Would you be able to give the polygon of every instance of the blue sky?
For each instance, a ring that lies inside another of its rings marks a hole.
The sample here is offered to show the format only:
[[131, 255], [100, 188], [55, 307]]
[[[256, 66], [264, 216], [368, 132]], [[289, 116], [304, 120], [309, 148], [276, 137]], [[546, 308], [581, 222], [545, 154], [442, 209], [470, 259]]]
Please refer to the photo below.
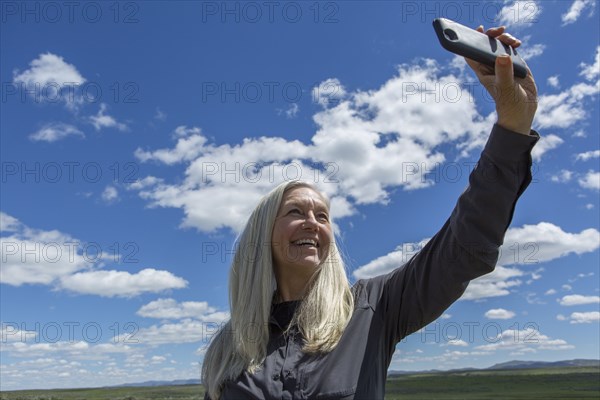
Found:
[[600, 358], [599, 261], [599, 33], [597, 1], [479, 2], [162, 2], [2, 2], [0, 49], [2, 191], [0, 196], [2, 260], [0, 273], [1, 389], [99, 386], [149, 380], [198, 378], [206, 346], [216, 327], [228, 318], [227, 276], [234, 238], [259, 198], [282, 180], [301, 178], [315, 183], [332, 198], [332, 213], [351, 282], [397, 268], [442, 226], [463, 189], [495, 119], [494, 105], [461, 59], [441, 49], [430, 23], [433, 18], [444, 15], [472, 27], [502, 25], [523, 41], [521, 52], [534, 72], [540, 96], [534, 128], [543, 136], [534, 151], [533, 181], [518, 205], [495, 272], [472, 282], [464, 296], [437, 321], [399, 343], [390, 370], [483, 367], [514, 359], [541, 360]]

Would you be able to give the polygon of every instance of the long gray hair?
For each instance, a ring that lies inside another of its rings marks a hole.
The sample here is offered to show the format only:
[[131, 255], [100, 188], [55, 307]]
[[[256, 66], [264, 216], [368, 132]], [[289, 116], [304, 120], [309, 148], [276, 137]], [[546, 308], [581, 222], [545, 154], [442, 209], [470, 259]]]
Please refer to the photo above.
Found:
[[[231, 318], [214, 337], [206, 353], [202, 368], [202, 381], [211, 399], [219, 399], [223, 383], [236, 378], [244, 371], [255, 372], [264, 361], [269, 337], [269, 320], [274, 292], [277, 288], [271, 250], [271, 237], [274, 224], [284, 193], [298, 187], [309, 187], [321, 195], [329, 208], [329, 200], [311, 183], [300, 181], [289, 181], [279, 185], [263, 197], [252, 213], [237, 241], [238, 245], [235, 252], [230, 270], [229, 291]], [[289, 326], [296, 324], [305, 341], [303, 352], [310, 353], [330, 352], [336, 347], [351, 316], [354, 308], [354, 301], [342, 258], [333, 239], [327, 256], [321, 264], [310, 283], [306, 293]]]

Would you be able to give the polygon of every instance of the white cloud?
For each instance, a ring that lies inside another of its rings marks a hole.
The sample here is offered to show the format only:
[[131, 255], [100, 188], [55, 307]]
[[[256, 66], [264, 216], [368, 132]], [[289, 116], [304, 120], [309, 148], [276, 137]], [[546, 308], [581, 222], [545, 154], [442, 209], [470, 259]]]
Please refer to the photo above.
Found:
[[537, 22], [542, 11], [541, 3], [539, 1], [531, 0], [515, 1], [505, 0], [503, 8], [498, 12], [497, 19], [501, 25], [505, 25], [510, 29], [529, 26]]
[[108, 203], [110, 203], [118, 200], [119, 198], [118, 192], [116, 188], [113, 186], [108, 185], [104, 190], [101, 195], [102, 199], [103, 200]]
[[557, 293], [557, 291], [556, 290], [551, 288], [551, 289], [548, 290], [543, 294], [548, 295], [552, 295]]
[[599, 158], [600, 156], [600, 150], [595, 150], [593, 151], [589, 151], [582, 153], [577, 154], [576, 157], [576, 161], [586, 161], [593, 158]]
[[22, 227], [22, 225], [19, 220], [1, 211], [0, 212], [0, 232], [15, 232], [19, 231]]
[[510, 288], [521, 285], [522, 281], [516, 278], [524, 275], [524, 273], [518, 269], [514, 268], [509, 268], [500, 266], [496, 266], [495, 270], [491, 273], [478, 278], [470, 282], [465, 292], [461, 298], [461, 300], [477, 300], [492, 297], [504, 296], [510, 294]]
[[178, 138], [184, 137], [188, 137], [194, 135], [201, 135], [201, 129], [197, 127], [193, 127], [189, 128], [188, 127], [184, 125], [179, 125], [181, 126], [176, 127], [174, 131], [172, 132], [171, 137], [175, 139]]
[[178, 163], [186, 161], [190, 161], [200, 156], [205, 151], [204, 146], [206, 142], [206, 138], [197, 133], [194, 133], [188, 136], [189, 130], [181, 129], [178, 127], [175, 131], [175, 135], [179, 137], [176, 145], [174, 149], [161, 149], [151, 152], [145, 151], [139, 148], [135, 150], [134, 156], [143, 163], [152, 160], [156, 160], [168, 165], [172, 165]]
[[573, 175], [573, 171], [562, 169], [558, 174], [551, 176], [551, 181], [559, 183], [564, 183], [568, 182], [572, 179]]
[[498, 263], [502, 265], [515, 264], [529, 265], [543, 262], [566, 256], [573, 253], [578, 255], [597, 250], [600, 246], [600, 232], [592, 227], [577, 233], [570, 233], [563, 231], [559, 226], [546, 222], [542, 222], [535, 225], [525, 225], [521, 227], [509, 228], [505, 236], [504, 244], [500, 249], [500, 257]]
[[533, 161], [539, 161], [544, 153], [557, 147], [564, 142], [560, 137], [554, 134], [550, 134], [541, 138], [533, 149], [531, 153]]
[[522, 48], [518, 48], [519, 54], [524, 60], [529, 61], [535, 57], [542, 55], [546, 47], [544, 44], [535, 44], [531, 45], [528, 45], [521, 49]]
[[2, 263], [0, 263], [0, 283], [18, 286], [25, 284], [51, 284], [61, 277], [89, 267], [90, 263], [86, 260], [84, 256], [77, 248], [77, 241], [69, 235], [63, 233], [56, 230], [47, 231], [32, 229], [22, 224], [15, 218], [2, 212], [2, 222], [8, 221], [8, 227], [2, 231], [13, 232], [10, 236], [0, 236], [0, 246], [2, 250]]
[[171, 298], [166, 299], [159, 299], [151, 302], [141, 307], [136, 314], [144, 317], [164, 319], [172, 319], [193, 318], [197, 319], [212, 318], [213, 314], [218, 311], [214, 307], [210, 307], [207, 302], [200, 302], [190, 301], [177, 303], [177, 301]]
[[83, 251], [86, 244], [57, 230], [46, 231], [30, 228], [21, 223], [15, 218], [3, 212], [0, 215], [3, 228], [2, 232], [10, 232], [9, 236], [0, 236], [0, 246], [2, 250], [2, 261], [0, 265], [0, 283], [15, 286], [26, 284], [36, 284], [51, 285], [59, 289], [66, 289], [83, 294], [94, 294], [107, 297], [119, 296], [130, 297], [146, 292], [159, 292], [164, 290], [181, 288], [187, 286], [187, 282], [167, 271], [151, 269], [146, 269], [134, 274], [119, 271], [89, 270], [102, 267], [107, 259], [112, 259], [111, 255], [104, 252], [100, 249], [98, 254], [91, 255]]
[[497, 308], [499, 309], [492, 309], [488, 310], [485, 314], [485, 317], [489, 319], [509, 319], [514, 317], [515, 313], [511, 311], [501, 308]]
[[538, 98], [538, 110], [535, 118], [534, 125], [544, 128], [567, 128], [584, 119], [588, 116], [584, 99], [598, 95], [600, 88], [600, 80], [592, 83], [578, 83], [563, 91], [557, 94], [541, 95]]
[[564, 26], [575, 22], [580, 16], [584, 9], [590, 8], [590, 15], [591, 15], [595, 6], [594, 0], [575, 0], [571, 5], [571, 6], [567, 12], [561, 16], [562, 21]]
[[291, 119], [296, 117], [300, 109], [297, 103], [292, 103], [288, 108], [287, 110], [279, 109], [277, 109], [277, 114], [280, 115], [285, 114], [286, 118]]
[[154, 364], [157, 363], [164, 363], [162, 362], [166, 361], [166, 357], [162, 356], [152, 356], [150, 361]]
[[186, 287], [188, 283], [187, 281], [174, 275], [168, 271], [147, 268], [133, 274], [126, 271], [105, 270], [99, 271], [79, 272], [72, 275], [65, 276], [61, 278], [61, 287], [82, 294], [91, 294], [106, 297], [133, 297], [147, 292], [156, 293], [171, 289], [178, 289]]
[[142, 179], [138, 179], [134, 182], [126, 186], [127, 191], [128, 190], [140, 190], [160, 184], [164, 183], [163, 179], [154, 177], [155, 176], [146, 176], [146, 177]]
[[446, 342], [441, 344], [440, 346], [444, 347], [447, 346], [464, 347], [468, 347], [468, 343], [465, 341], [461, 339], [451, 339]]
[[570, 324], [591, 323], [598, 323], [600, 320], [600, 312], [596, 311], [591, 312], [575, 312], [571, 314], [570, 319]]
[[100, 103], [100, 109], [96, 115], [88, 117], [90, 122], [98, 131], [103, 128], [115, 128], [121, 131], [127, 131], [129, 128], [124, 124], [116, 121], [115, 118], [109, 115], [105, 114], [107, 107], [105, 103]]
[[293, 103], [288, 110], [285, 111], [287, 118], [292, 118], [296, 117], [299, 111], [299, 107], [297, 103]]
[[572, 290], [572, 286], [567, 284], [563, 284], [561, 287], [564, 291], [568, 291]]
[[549, 77], [547, 80], [548, 85], [555, 88], [559, 88], [560, 86], [558, 75], [556, 75]]
[[51, 354], [62, 354], [76, 356], [80, 359], [97, 359], [99, 356], [114, 353], [128, 353], [132, 351], [131, 347], [122, 343], [106, 343], [92, 344], [85, 341], [75, 341], [75, 340], [51, 342], [36, 342], [34, 339], [33, 342], [21, 341], [3, 344], [2, 350], [18, 357], [46, 357]]
[[3, 323], [0, 329], [0, 342], [3, 345], [9, 342], [21, 342], [29, 340], [30, 341], [38, 340], [38, 332], [36, 331], [21, 330], [16, 323]]
[[[194, 319], [188, 318], [172, 323], [167, 323], [160, 325], [156, 325], [146, 328], [142, 328], [136, 333], [136, 337], [141, 344], [152, 346], [164, 344], [193, 343], [200, 342], [207, 346], [212, 338], [229, 318], [229, 314], [222, 313], [209, 320], [202, 321]], [[121, 339], [116, 338], [117, 341]]]
[[75, 126], [59, 122], [53, 122], [45, 125], [36, 132], [31, 134], [29, 137], [32, 141], [41, 141], [52, 142], [64, 139], [70, 136], [74, 136], [85, 137], [84, 133], [77, 128]]
[[74, 65], [66, 63], [63, 58], [51, 53], [40, 54], [38, 58], [30, 62], [30, 68], [18, 74], [18, 70], [14, 70], [14, 82], [21, 83], [32, 86], [36, 84], [43, 85], [54, 83], [61, 85], [79, 85], [85, 83], [85, 78], [83, 78]]
[[[348, 92], [336, 81], [330, 80], [337, 94], [344, 93], [337, 104], [330, 104], [312, 117], [318, 127], [309, 144], [273, 137], [246, 138], [238, 145], [210, 144], [199, 128], [178, 138], [175, 147], [156, 150], [136, 149], [135, 156], [142, 161], [154, 160], [165, 164], [188, 163], [184, 178], [177, 184], [159, 183], [144, 188], [138, 195], [150, 202], [150, 207], [173, 207], [183, 209], [185, 216], [181, 226], [209, 232], [224, 228], [238, 231], [258, 200], [274, 186], [286, 180], [299, 179], [314, 181], [335, 203], [344, 205], [343, 210], [332, 209], [334, 219], [353, 214], [356, 204], [385, 203], [389, 202], [389, 191], [397, 187], [407, 190], [425, 188], [435, 183], [425, 175], [445, 161], [445, 155], [438, 150], [443, 143], [451, 143], [465, 154], [483, 146], [496, 116], [492, 113], [485, 117], [479, 115], [469, 89], [460, 87], [461, 78], [448, 74], [444, 75], [434, 60], [422, 60], [419, 64], [398, 66], [398, 74], [375, 90]], [[323, 87], [316, 98], [325, 104]], [[455, 116], [448, 121], [447, 115]]]
[[339, 104], [342, 99], [347, 95], [346, 91], [344, 87], [338, 79], [334, 78], [329, 78], [313, 88], [312, 91], [312, 96], [313, 102], [317, 103], [326, 108], [330, 106], [334, 106]]
[[[558, 226], [546, 222], [542, 222], [536, 225], [525, 225], [519, 228], [509, 228], [505, 236], [504, 245], [500, 247], [500, 254], [498, 264], [493, 272], [471, 281], [461, 300], [478, 300], [490, 297], [504, 296], [510, 294], [510, 288], [520, 286], [523, 282], [518, 278], [526, 274], [517, 268], [509, 268], [504, 265], [517, 264], [537, 264], [548, 261], [574, 253], [581, 254], [593, 251], [600, 247], [600, 232], [592, 228], [584, 230], [579, 233], [571, 233], [565, 232]], [[400, 245], [388, 254], [378, 257], [355, 270], [352, 275], [357, 279], [365, 279], [384, 274], [402, 265], [426, 244], [429, 238], [417, 243], [409, 243]], [[540, 278], [538, 270], [531, 273], [533, 280]]]
[[596, 49], [595, 60], [594, 64], [590, 65], [582, 62], [579, 67], [582, 68], [580, 75], [584, 76], [588, 80], [592, 80], [600, 75], [600, 45]]
[[[73, 93], [73, 89], [85, 83], [86, 79], [80, 74], [75, 66], [64, 61], [65, 60], [61, 57], [51, 53], [45, 53], [30, 62], [30, 68], [20, 73], [17, 69], [13, 73], [13, 82], [17, 85], [25, 86], [21, 89], [35, 93], [36, 101], [56, 102], [57, 100], [64, 101], [68, 109], [75, 110], [81, 102], [81, 98], [77, 96]], [[62, 92], [66, 90], [68, 94]]]
[[586, 296], [580, 295], [574, 294], [576, 295], [568, 295], [559, 300], [560, 305], [565, 306], [572, 306], [588, 304], [600, 304], [600, 296]]
[[534, 323], [529, 323], [523, 330], [515, 329], [510, 329], [506, 330], [494, 337], [487, 338], [488, 344], [475, 347], [475, 349], [487, 352], [493, 352], [506, 350], [511, 351], [524, 351], [534, 353], [540, 350], [566, 350], [573, 349], [575, 346], [568, 344], [565, 340], [559, 339], [553, 339], [541, 333]]
[[595, 172], [591, 170], [586, 173], [584, 177], [579, 179], [578, 182], [580, 186], [586, 189], [596, 190], [600, 190], [600, 172]]
[[393, 251], [383, 256], [381, 256], [358, 268], [353, 272], [353, 276], [357, 279], [367, 279], [376, 276], [385, 274], [402, 265], [407, 262], [410, 258], [426, 244], [429, 238], [427, 238], [418, 243], [413, 243], [403, 244], [399, 246]]

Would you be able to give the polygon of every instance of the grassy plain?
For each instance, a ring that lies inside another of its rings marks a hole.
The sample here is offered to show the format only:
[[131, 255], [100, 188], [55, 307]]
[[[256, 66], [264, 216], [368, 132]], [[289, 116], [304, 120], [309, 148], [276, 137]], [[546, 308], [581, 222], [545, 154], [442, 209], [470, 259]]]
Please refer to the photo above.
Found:
[[[509, 370], [479, 370], [459, 372], [446, 372], [403, 375], [388, 379], [385, 398], [391, 400], [400, 400], [501, 399], [505, 400], [540, 399], [600, 399], [600, 367], [566, 367], [564, 368], [549, 368]], [[204, 391], [201, 385], [185, 385], [179, 386], [105, 388], [56, 390], [35, 390], [6, 392], [0, 392], [0, 400], [202, 400]]]

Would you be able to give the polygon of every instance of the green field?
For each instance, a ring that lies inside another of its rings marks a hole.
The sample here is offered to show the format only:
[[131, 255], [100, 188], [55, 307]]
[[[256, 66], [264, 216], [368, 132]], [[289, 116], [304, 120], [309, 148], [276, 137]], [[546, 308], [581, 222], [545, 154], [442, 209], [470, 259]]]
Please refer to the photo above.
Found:
[[[568, 367], [566, 368], [549, 368], [514, 370], [480, 370], [465, 372], [449, 372], [403, 375], [389, 379], [387, 384], [386, 399], [420, 400], [473, 399], [600, 399], [600, 367]], [[166, 386], [158, 387], [49, 390], [0, 392], [0, 400], [148, 400], [152, 399], [171, 400], [198, 400], [203, 398], [204, 389], [200, 385]]]

